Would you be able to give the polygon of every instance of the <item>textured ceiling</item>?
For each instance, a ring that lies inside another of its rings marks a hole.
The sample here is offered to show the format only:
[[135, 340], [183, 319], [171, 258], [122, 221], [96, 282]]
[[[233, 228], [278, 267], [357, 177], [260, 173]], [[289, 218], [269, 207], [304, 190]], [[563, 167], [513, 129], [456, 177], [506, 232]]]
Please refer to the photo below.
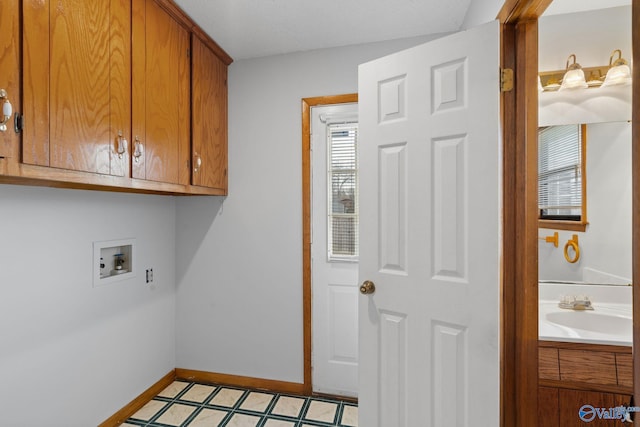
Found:
[[[269, 0], [174, 0], [188, 14], [235, 60], [301, 51], [403, 38], [429, 34], [452, 32], [460, 29], [471, 2], [479, 0]], [[630, 0], [554, 0], [545, 14], [558, 14], [632, 4]]]
[[188, 14], [235, 60], [256, 57], [322, 48], [341, 46], [454, 31], [459, 30], [464, 20], [470, 0], [253, 0], [176, 0], [177, 4]]

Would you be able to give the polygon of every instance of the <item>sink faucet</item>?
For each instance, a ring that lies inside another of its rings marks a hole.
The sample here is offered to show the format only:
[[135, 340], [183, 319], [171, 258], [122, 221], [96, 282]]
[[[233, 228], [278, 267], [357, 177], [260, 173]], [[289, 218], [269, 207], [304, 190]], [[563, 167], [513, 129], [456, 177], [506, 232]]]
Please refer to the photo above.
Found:
[[559, 303], [559, 307], [564, 309], [581, 310], [594, 310], [591, 302], [587, 296], [583, 296], [581, 295], [577, 296], [563, 295]]

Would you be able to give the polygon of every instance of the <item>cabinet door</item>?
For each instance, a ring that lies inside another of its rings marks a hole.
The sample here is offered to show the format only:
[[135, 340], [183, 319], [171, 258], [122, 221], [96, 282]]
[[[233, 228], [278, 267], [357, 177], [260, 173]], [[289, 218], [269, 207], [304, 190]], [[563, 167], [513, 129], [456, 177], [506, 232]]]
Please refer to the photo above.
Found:
[[190, 89], [189, 32], [153, 0], [135, 0], [133, 4], [133, 107], [132, 124], [133, 130], [132, 153], [132, 176], [136, 178], [169, 183], [188, 184], [190, 165], [190, 122], [189, 115]]
[[23, 0], [23, 109], [25, 123], [23, 137], [23, 162], [59, 168], [121, 176], [128, 175], [129, 167], [128, 147], [123, 140], [130, 137], [130, 2], [126, 0], [97, 0], [86, 2], [74, 0]]
[[[12, 104], [14, 111], [21, 111], [20, 104], [20, 52], [19, 48], [20, 26], [19, 24], [20, 4], [19, 0], [2, 0], [0, 3], [0, 26], [3, 36], [0, 40], [0, 89], [4, 89], [7, 93], [8, 98]], [[16, 159], [20, 157], [17, 148], [19, 145], [19, 136], [13, 130], [13, 117], [11, 117], [6, 124], [7, 130], [0, 133], [0, 170], [2, 170], [2, 158]], [[0, 102], [0, 115], [4, 103]], [[5, 119], [2, 114], [0, 118]]]
[[[630, 406], [630, 396], [617, 394], [565, 389], [559, 389], [559, 410], [560, 426], [564, 427], [579, 426], [584, 426], [586, 423], [579, 418], [579, 409], [585, 405], [590, 405], [595, 408], [603, 408], [608, 409], [623, 405]], [[618, 420], [602, 419], [596, 416], [593, 420], [588, 422], [588, 426], [603, 427], [611, 427], [618, 426], [622, 427], [628, 425]], [[539, 412], [545, 408], [539, 408]]]
[[538, 387], [538, 427], [560, 427], [559, 420], [559, 389], [551, 387]]
[[193, 147], [192, 180], [193, 185], [222, 189], [226, 194], [227, 188], [227, 67], [199, 38], [194, 35], [192, 41], [192, 140]]

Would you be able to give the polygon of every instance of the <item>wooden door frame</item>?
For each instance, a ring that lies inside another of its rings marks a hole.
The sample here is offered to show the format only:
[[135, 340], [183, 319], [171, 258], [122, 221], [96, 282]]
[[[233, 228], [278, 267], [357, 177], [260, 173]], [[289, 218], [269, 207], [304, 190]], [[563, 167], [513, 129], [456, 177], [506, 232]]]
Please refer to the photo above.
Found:
[[[536, 213], [537, 189], [537, 18], [552, 0], [507, 0], [498, 17], [501, 23], [501, 68], [513, 68], [517, 77], [514, 91], [503, 93], [501, 103], [501, 120], [503, 131], [503, 241], [501, 296], [501, 426], [537, 427], [537, 343], [538, 339], [537, 292], [537, 219]], [[311, 190], [310, 111], [312, 106], [357, 102], [357, 94], [302, 98], [302, 190], [303, 232], [303, 320], [304, 394], [312, 395], [311, 276]], [[529, 99], [525, 96], [526, 81], [535, 95]], [[522, 127], [518, 123], [527, 123], [527, 131]]]
[[[635, 399], [635, 405], [639, 405], [640, 393], [640, 68], [637, 64], [633, 69], [632, 104], [632, 209], [632, 245], [633, 309], [633, 388]], [[632, 58], [640, 59], [640, 0], [632, 0]], [[636, 416], [636, 423], [639, 418]]]
[[[503, 93], [501, 103], [501, 119], [503, 134], [503, 242], [501, 296], [501, 426], [537, 427], [537, 378], [538, 308], [537, 235], [537, 43], [537, 19], [552, 0], [507, 0], [498, 17], [501, 23], [501, 68], [513, 68], [517, 77], [513, 91]], [[357, 94], [306, 98], [302, 99], [302, 159], [303, 263], [303, 312], [304, 394], [312, 395], [311, 278], [311, 190], [310, 111], [312, 106], [357, 102]], [[526, 97], [527, 88], [534, 96]], [[518, 124], [526, 122], [526, 127]]]
[[[515, 83], [513, 91], [502, 93], [503, 152], [504, 158], [503, 240], [502, 297], [501, 426], [537, 427], [538, 423], [538, 316], [537, 159], [538, 96], [537, 85], [538, 59], [538, 19], [553, 0], [506, 0], [498, 16], [502, 26], [501, 67], [514, 69]], [[640, 248], [640, 173], [633, 173], [633, 203], [632, 207], [633, 235], [633, 347], [634, 396], [640, 396], [640, 290], [640, 259], [638, 255]], [[640, 172], [640, 67], [633, 67], [632, 170]], [[632, 0], [632, 32], [633, 58], [640, 58], [640, 0]]]
[[[537, 145], [538, 109], [537, 75], [538, 71], [538, 19], [553, 0], [506, 0], [498, 16], [501, 26], [501, 67], [514, 69], [514, 90], [502, 93], [501, 108], [501, 121], [503, 136], [503, 236], [501, 290], [501, 427], [538, 427], [538, 300]], [[357, 102], [357, 94], [302, 99], [303, 187], [303, 271], [304, 391], [311, 395], [311, 317], [310, 196], [310, 132], [309, 115], [311, 106], [335, 103]], [[640, 395], [640, 173], [633, 173], [633, 354], [634, 396]], [[633, 170], [640, 172], [640, 67], [633, 68], [632, 158]], [[632, 24], [633, 58], [640, 58], [640, 0], [632, 0]]]
[[538, 325], [537, 158], [538, 98], [537, 94], [538, 56], [538, 18], [552, 0], [507, 0], [498, 16], [502, 26], [501, 49], [501, 69], [514, 69], [514, 87], [512, 91], [502, 93], [501, 111], [503, 135], [503, 244], [501, 295], [501, 426], [538, 427]]
[[358, 93], [340, 95], [302, 98], [302, 194], [303, 236], [303, 356], [304, 360], [303, 373], [303, 392], [310, 396], [313, 392], [312, 383], [312, 281], [311, 258], [311, 151], [311, 108], [316, 106], [352, 103], [358, 103]]

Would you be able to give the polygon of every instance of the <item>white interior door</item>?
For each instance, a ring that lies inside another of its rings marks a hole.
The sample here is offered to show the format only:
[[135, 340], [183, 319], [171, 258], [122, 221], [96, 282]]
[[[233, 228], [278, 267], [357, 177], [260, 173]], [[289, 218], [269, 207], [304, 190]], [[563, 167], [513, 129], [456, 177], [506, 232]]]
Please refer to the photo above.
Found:
[[314, 392], [353, 397], [357, 397], [358, 377], [358, 303], [357, 174], [357, 154], [353, 144], [357, 139], [357, 104], [338, 104], [334, 105], [311, 107], [312, 181], [312, 382]]
[[359, 66], [360, 180], [360, 280], [374, 281], [375, 293], [359, 296], [360, 329], [359, 412], [360, 425], [368, 427], [498, 426], [500, 417], [500, 364], [499, 335], [501, 175], [499, 121], [499, 23], [495, 22], [447, 37]]

